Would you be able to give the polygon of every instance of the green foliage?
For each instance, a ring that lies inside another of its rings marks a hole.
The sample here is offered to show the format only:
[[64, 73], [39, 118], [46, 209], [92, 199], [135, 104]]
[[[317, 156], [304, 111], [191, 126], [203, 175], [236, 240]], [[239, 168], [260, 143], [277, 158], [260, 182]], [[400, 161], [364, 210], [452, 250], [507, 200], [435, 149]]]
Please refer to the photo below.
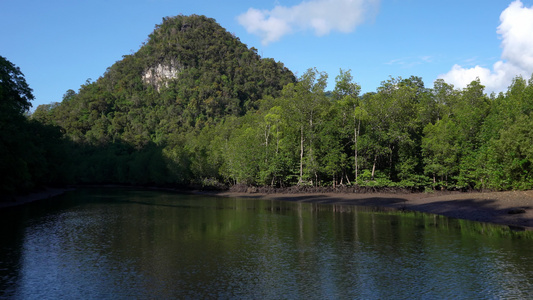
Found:
[[31, 107], [30, 101], [34, 99], [31, 89], [26, 82], [23, 74], [19, 68], [2, 56], [0, 56], [0, 113], [2, 118], [6, 118], [8, 114], [21, 114], [26, 111]]
[[447, 184], [453, 175], [457, 173], [459, 168], [458, 161], [458, 152], [456, 146], [455, 139], [457, 135], [457, 129], [454, 122], [447, 116], [443, 116], [445, 117], [434, 124], [429, 123], [424, 127], [422, 142], [422, 152], [424, 157], [425, 173], [433, 177], [435, 185], [439, 181], [439, 185], [447, 189]]
[[[65, 161], [65, 151], [67, 142], [62, 137], [58, 127], [43, 124], [34, 120], [28, 120], [24, 114], [31, 106], [30, 102], [33, 98], [32, 91], [27, 84], [20, 69], [0, 55], [0, 179], [0, 194], [4, 197], [26, 192], [41, 186], [65, 181], [68, 176], [68, 165]], [[43, 119], [46, 114], [42, 113]]]
[[318, 177], [318, 162], [316, 146], [317, 140], [316, 136], [321, 124], [322, 119], [319, 117], [328, 104], [324, 92], [327, 82], [327, 74], [323, 72], [319, 72], [315, 69], [308, 69], [299, 79], [298, 83], [285, 86], [282, 92], [281, 102], [281, 106], [287, 120], [286, 124], [290, 124], [289, 130], [293, 134], [295, 149], [299, 149], [299, 171], [298, 184], [302, 184], [306, 181], [314, 181], [317, 185]]
[[498, 139], [493, 139], [489, 144], [487, 158], [488, 178], [487, 187], [500, 190], [515, 189], [533, 189], [533, 147], [533, 119], [528, 115], [525, 114], [518, 117], [514, 123], [507, 128], [502, 129]]

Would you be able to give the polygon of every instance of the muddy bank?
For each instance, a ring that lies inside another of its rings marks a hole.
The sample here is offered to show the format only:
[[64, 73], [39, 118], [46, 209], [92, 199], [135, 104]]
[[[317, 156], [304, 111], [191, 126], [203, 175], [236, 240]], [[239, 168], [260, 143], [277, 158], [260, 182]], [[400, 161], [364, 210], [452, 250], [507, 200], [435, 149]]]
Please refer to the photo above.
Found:
[[511, 226], [533, 230], [533, 191], [487, 192], [469, 192], [465, 193], [459, 192], [413, 193], [399, 191], [395, 192], [359, 193], [335, 192], [323, 192], [319, 193], [307, 192], [295, 192], [267, 193], [252, 189], [247, 191], [228, 191], [216, 193], [217, 195], [228, 197], [272, 199], [295, 202], [314, 203], [338, 205], [351, 205], [385, 207], [403, 210], [416, 211], [443, 215], [449, 217]]
[[[362, 192], [355, 192], [344, 190], [311, 190], [291, 189], [267, 191], [255, 188], [248, 188], [244, 190], [212, 191], [197, 191], [192, 193], [232, 197], [261, 199], [272, 199], [295, 202], [337, 205], [351, 205], [381, 207], [391, 208], [401, 210], [416, 211], [443, 215], [449, 217], [497, 224], [533, 230], [533, 191], [481, 192], [452, 192], [414, 193], [402, 190], [374, 192], [370, 191]], [[20, 205], [61, 195], [73, 188], [48, 188], [41, 191], [0, 202], [0, 209]], [[171, 188], [157, 189], [182, 193], [191, 191], [187, 190]]]

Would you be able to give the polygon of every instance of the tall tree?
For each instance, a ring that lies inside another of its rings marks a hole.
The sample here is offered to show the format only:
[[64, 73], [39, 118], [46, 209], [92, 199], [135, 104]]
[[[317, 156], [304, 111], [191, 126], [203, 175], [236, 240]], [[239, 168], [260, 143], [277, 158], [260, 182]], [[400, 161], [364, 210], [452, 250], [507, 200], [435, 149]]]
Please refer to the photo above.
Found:
[[64, 164], [65, 160], [64, 149], [65, 144], [61, 138], [61, 134], [57, 127], [44, 125], [34, 120], [29, 120], [25, 115], [31, 106], [30, 102], [34, 97], [31, 90], [19, 68], [5, 58], [0, 56], [0, 179], [0, 194], [4, 196], [25, 192], [42, 185], [61, 182], [64, 177], [60, 174], [65, 171]]
[[460, 186], [467, 187], [475, 187], [480, 180], [477, 169], [478, 159], [483, 159], [478, 155], [482, 145], [482, 128], [489, 111], [490, 105], [489, 99], [484, 92], [484, 87], [477, 78], [463, 89], [457, 103], [452, 107], [452, 111], [457, 127], [456, 144], [460, 157], [460, 171], [457, 179]]
[[452, 109], [457, 106], [460, 95], [460, 91], [454, 89], [453, 85], [447, 84], [443, 79], [437, 79], [431, 92], [431, 101], [428, 106], [431, 108], [427, 122], [424, 126], [421, 144], [424, 163], [424, 173], [432, 177], [434, 187], [448, 188], [452, 176], [456, 176], [459, 169], [459, 155], [456, 143], [457, 133], [457, 128]]
[[31, 88], [28, 85], [25, 80], [24, 75], [19, 68], [2, 56], [0, 56], [0, 108], [4, 118], [6, 114], [21, 114], [26, 111], [32, 106], [30, 101], [34, 99]]
[[14, 194], [22, 189], [31, 188], [31, 175], [27, 160], [31, 155], [32, 150], [26, 140], [28, 125], [23, 114], [31, 107], [30, 101], [34, 99], [32, 92], [25, 80], [23, 75], [19, 68], [5, 58], [0, 55], [0, 177], [4, 179], [0, 183], [0, 193]]
[[316, 154], [313, 149], [319, 113], [323, 107], [327, 102], [324, 92], [327, 82], [327, 74], [324, 72], [318, 72], [316, 68], [309, 69], [301, 76], [296, 84], [289, 84], [282, 90], [282, 97], [284, 100], [285, 109], [287, 117], [299, 132], [299, 169], [298, 184], [304, 184], [304, 167], [307, 169], [305, 178], [314, 177], [316, 182], [318, 167]]
[[424, 96], [425, 92], [421, 78], [412, 77], [408, 79], [392, 78], [383, 82], [378, 89], [378, 93], [369, 98], [364, 104], [370, 116], [368, 133], [370, 152], [373, 156], [372, 177], [374, 176], [376, 165], [380, 158], [383, 168], [388, 170], [390, 180], [411, 180], [410, 174], [414, 174], [421, 163], [417, 147], [420, 137], [421, 126], [419, 111], [420, 98]]
[[366, 118], [367, 113], [361, 105], [359, 94], [361, 89], [360, 85], [354, 82], [351, 74], [351, 70], [345, 71], [341, 69], [339, 74], [336, 78], [336, 83], [333, 95], [336, 102], [340, 105], [343, 116], [343, 118], [352, 118], [351, 126], [347, 126], [353, 133], [353, 144], [354, 166], [354, 171], [355, 179], [357, 182], [359, 169], [358, 150], [358, 138], [361, 128], [361, 122]]

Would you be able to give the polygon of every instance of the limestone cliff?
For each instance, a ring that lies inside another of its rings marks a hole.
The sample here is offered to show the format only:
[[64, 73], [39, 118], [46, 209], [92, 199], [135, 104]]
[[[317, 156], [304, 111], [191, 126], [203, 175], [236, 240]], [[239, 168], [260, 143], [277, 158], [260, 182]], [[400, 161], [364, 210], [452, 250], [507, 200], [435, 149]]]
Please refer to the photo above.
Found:
[[160, 63], [144, 71], [142, 75], [143, 83], [153, 85], [158, 92], [164, 85], [168, 87], [168, 81], [174, 79], [178, 78], [179, 73], [182, 71], [183, 67], [178, 64], [174, 59], [170, 63], [166, 64]]

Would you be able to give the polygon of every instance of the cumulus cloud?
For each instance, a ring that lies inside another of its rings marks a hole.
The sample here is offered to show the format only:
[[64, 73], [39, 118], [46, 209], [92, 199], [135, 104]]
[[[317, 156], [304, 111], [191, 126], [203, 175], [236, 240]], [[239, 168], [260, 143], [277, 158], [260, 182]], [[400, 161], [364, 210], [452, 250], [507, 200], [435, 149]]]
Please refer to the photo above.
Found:
[[483, 85], [485, 85], [487, 92], [496, 92], [505, 91], [512, 81], [517, 75], [521, 75], [528, 80], [533, 72], [533, 7], [526, 8], [520, 0], [516, 0], [509, 5], [500, 15], [500, 24], [497, 29], [497, 33], [501, 36], [502, 40], [501, 46], [502, 48], [501, 60], [495, 63], [491, 69], [478, 66], [471, 68], [465, 68], [456, 64], [448, 73], [438, 76], [457, 87], [466, 87], [470, 82], [478, 77]]
[[337, 31], [345, 33], [351, 32], [369, 17], [374, 15], [378, 7], [380, 0], [313, 0], [309, 1], [305, 1], [297, 5], [290, 7], [278, 5], [272, 10], [260, 10], [252, 8], [237, 18], [238, 22], [250, 33], [260, 36], [264, 45], [277, 41], [287, 34], [305, 30], [313, 30], [317, 36], [322, 36], [328, 34], [332, 31]]

